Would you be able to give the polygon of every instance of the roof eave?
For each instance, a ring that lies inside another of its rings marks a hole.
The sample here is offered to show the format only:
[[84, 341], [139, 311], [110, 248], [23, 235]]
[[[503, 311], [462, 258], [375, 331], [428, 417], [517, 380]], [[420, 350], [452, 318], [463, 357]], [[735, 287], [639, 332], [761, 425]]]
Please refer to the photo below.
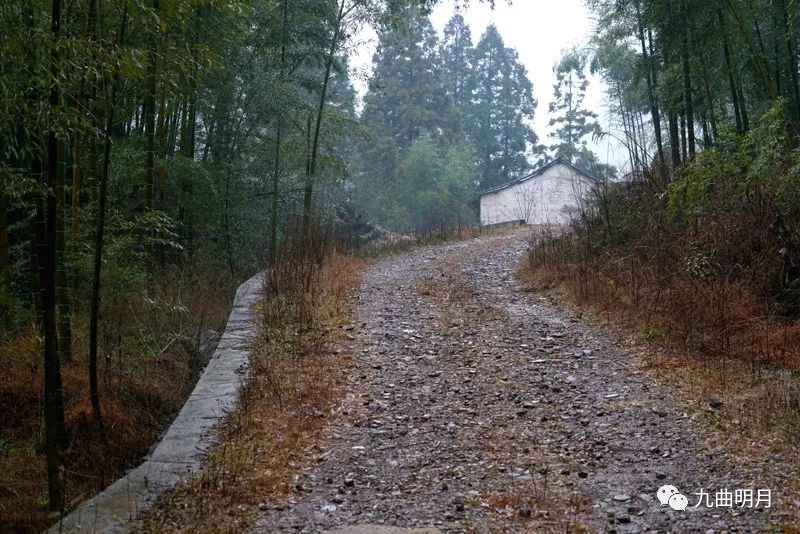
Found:
[[559, 163], [564, 165], [588, 179], [596, 183], [602, 183], [600, 179], [582, 170], [570, 163], [564, 160], [560, 156], [535, 169], [528, 174], [501, 185], [482, 191], [477, 192], [475, 196], [480, 197], [499, 192], [519, 183], [526, 181], [539, 175], [549, 168]]

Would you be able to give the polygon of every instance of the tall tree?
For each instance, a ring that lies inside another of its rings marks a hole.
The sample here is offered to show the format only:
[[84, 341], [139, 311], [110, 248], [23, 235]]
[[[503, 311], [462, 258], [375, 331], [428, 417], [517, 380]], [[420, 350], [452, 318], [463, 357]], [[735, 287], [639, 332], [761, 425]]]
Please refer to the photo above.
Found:
[[328, 97], [329, 86], [333, 69], [348, 16], [362, 8], [365, 7], [364, 0], [340, 0], [338, 11], [332, 22], [332, 27], [330, 31], [330, 43], [324, 65], [324, 73], [319, 92], [318, 103], [315, 112], [313, 135], [309, 129], [310, 144], [304, 189], [303, 206], [303, 235], [309, 236], [312, 214], [313, 191], [317, 173], [317, 168], [320, 145], [320, 137], [324, 113]]
[[[104, 123], [103, 128], [104, 136], [102, 158], [99, 169], [97, 219], [94, 248], [89, 336], [89, 361], [88, 365], [90, 388], [90, 400], [95, 420], [103, 427], [98, 375], [98, 337], [100, 306], [103, 252], [105, 239], [109, 170], [111, 162], [112, 135], [115, 119], [115, 109], [121, 70], [117, 69], [111, 80], [104, 79], [103, 110]], [[120, 49], [124, 43], [128, 20], [128, 9], [127, 2], [123, 2], [121, 20], [117, 38], [117, 45]]]
[[576, 163], [581, 153], [587, 150], [587, 141], [586, 137], [599, 131], [599, 126], [596, 120], [597, 114], [583, 107], [585, 97], [589, 82], [586, 76], [587, 59], [585, 54], [575, 48], [565, 52], [554, 68], [556, 79], [554, 87], [554, 99], [549, 108], [552, 116], [549, 123], [551, 127], [555, 127], [552, 135], [557, 142], [550, 147], [555, 155], [571, 163]]
[[696, 150], [694, 111], [694, 96], [692, 86], [692, 78], [690, 66], [690, 56], [691, 52], [690, 43], [690, 28], [692, 20], [691, 15], [686, 0], [681, 0], [682, 27], [681, 56], [683, 73], [684, 101], [684, 114], [686, 122], [686, 126], [688, 145], [688, 153], [689, 157], [694, 157]]
[[[95, 419], [103, 424], [83, 427], [101, 441], [100, 429], [115, 445], [122, 438], [112, 420], [120, 411], [103, 410], [109, 397], [124, 411], [143, 385], [136, 373], [150, 372], [146, 362], [155, 356], [187, 357], [175, 339], [189, 339], [209, 321], [192, 296], [180, 289], [197, 283], [197, 276], [214, 277], [221, 288], [235, 285], [241, 277], [263, 267], [260, 257], [270, 238], [291, 231], [290, 223], [302, 210], [307, 176], [324, 183], [332, 198], [344, 198], [345, 158], [350, 156], [345, 137], [356, 128], [347, 73], [347, 43], [358, 19], [378, 13], [378, 3], [365, 0], [301, 0], [161, 1], [48, 0], [43, 2], [5, 2], [0, 8], [0, 128], [0, 311], [4, 342], [42, 338], [43, 380], [41, 405], [45, 429], [41, 457], [47, 468], [49, 506], [55, 510], [89, 489], [87, 481], [105, 478], [100, 466], [75, 465], [77, 455], [61, 454], [67, 445], [67, 425], [84, 414], [76, 403], [90, 400]], [[333, 202], [324, 197], [314, 209], [333, 210]], [[118, 457], [101, 464], [120, 466], [125, 460]], [[73, 472], [90, 473], [75, 483]], [[63, 499], [64, 474], [69, 495]], [[8, 504], [0, 495], [0, 509]]]
[[[280, 113], [277, 122], [275, 140], [275, 152], [273, 166], [273, 175], [271, 192], [272, 198], [272, 209], [270, 223], [269, 254], [269, 260], [271, 264], [277, 260], [279, 192], [280, 188], [282, 139], [285, 125], [285, 116]], [[281, 4], [281, 16], [279, 74], [279, 83], [284, 84], [286, 76], [286, 54], [288, 42], [288, 25], [289, 11], [288, 0], [283, 0]]]
[[516, 51], [505, 46], [501, 36], [494, 25], [489, 25], [475, 48], [475, 67], [473, 71], [476, 79], [474, 91], [472, 113], [469, 119], [469, 130], [481, 163], [480, 187], [490, 187], [507, 181], [513, 177], [521, 176], [531, 168], [530, 159], [541, 154], [537, 136], [531, 128], [537, 103], [533, 96], [533, 89], [525, 68], [520, 62]]
[[378, 44], [373, 61], [374, 67], [368, 93], [364, 96], [364, 107], [361, 118], [364, 125], [389, 137], [398, 149], [404, 149], [423, 133], [436, 131], [447, 127], [446, 116], [451, 104], [436, 69], [436, 36], [428, 17], [418, 9], [407, 8], [403, 25], [389, 24], [380, 31]]
[[462, 120], [472, 115], [472, 100], [477, 78], [474, 71], [474, 51], [470, 28], [462, 16], [457, 12], [448, 22], [444, 29], [443, 38], [439, 46], [438, 54], [440, 63], [439, 68], [444, 89], [461, 116]]
[[[645, 64], [645, 78], [646, 78], [651, 115], [657, 148], [659, 163], [664, 164], [664, 154], [662, 138], [659, 106], [656, 98], [654, 86], [657, 84], [655, 62], [651, 54], [648, 53], [645, 38], [645, 21], [639, 0], [636, 4], [637, 24], [642, 54]], [[650, 33], [649, 28], [646, 32]]]
[[160, 27], [161, 23], [159, 9], [161, 0], [152, 0], [151, 9], [154, 23], [150, 25], [150, 34], [148, 48], [147, 69], [143, 109], [144, 121], [144, 133], [146, 140], [146, 156], [144, 170], [144, 190], [143, 203], [145, 209], [152, 209], [154, 200], [157, 179], [155, 162], [156, 156], [156, 102], [158, 78], [158, 55]]
[[59, 51], [60, 45], [62, 17], [60, 0], [52, 0], [50, 32], [51, 33], [49, 67], [49, 129], [47, 133], [47, 167], [44, 186], [44, 200], [39, 203], [40, 209], [39, 237], [40, 243], [38, 254], [43, 310], [44, 357], [45, 431], [48, 483], [48, 502], [51, 510], [60, 510], [63, 504], [63, 496], [60, 477], [61, 462], [60, 449], [65, 447], [64, 413], [63, 396], [58, 348], [57, 306], [56, 297], [56, 278], [57, 260], [56, 253], [58, 206], [59, 197], [56, 192], [58, 182], [59, 162], [58, 155], [59, 141], [57, 135], [56, 115], [61, 104], [60, 77], [62, 57]]

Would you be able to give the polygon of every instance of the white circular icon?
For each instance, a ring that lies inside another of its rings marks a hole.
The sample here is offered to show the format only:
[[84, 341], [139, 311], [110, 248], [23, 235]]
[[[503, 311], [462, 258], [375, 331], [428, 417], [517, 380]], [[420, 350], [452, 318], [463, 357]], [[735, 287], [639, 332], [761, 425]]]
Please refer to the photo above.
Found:
[[657, 490], [657, 497], [662, 506], [669, 505], [673, 510], [680, 511], [684, 511], [688, 505], [688, 499], [683, 495], [680, 492], [675, 486], [669, 485], [664, 485]]
[[673, 495], [680, 494], [679, 490], [675, 486], [669, 485], [664, 485], [658, 489], [657, 493], [657, 497], [659, 501], [662, 506], [668, 504], [669, 500]]
[[669, 506], [674, 510], [679, 511], [685, 511], [688, 505], [688, 501], [687, 497], [679, 493], [671, 496], [668, 502]]

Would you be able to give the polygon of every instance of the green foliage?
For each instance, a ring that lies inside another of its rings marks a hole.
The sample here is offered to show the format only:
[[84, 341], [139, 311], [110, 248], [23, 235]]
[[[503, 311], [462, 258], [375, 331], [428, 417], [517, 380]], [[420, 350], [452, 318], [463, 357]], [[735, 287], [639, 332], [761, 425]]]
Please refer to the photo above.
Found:
[[719, 148], [714, 148], [702, 152], [693, 160], [682, 167], [677, 177], [670, 185], [668, 191], [668, 203], [671, 213], [676, 215], [680, 212], [700, 213], [710, 205], [715, 185], [720, 186], [732, 176], [736, 174], [737, 170], [731, 163], [730, 154]]
[[744, 163], [748, 161], [743, 187], [749, 188], [769, 186], [771, 181], [780, 175], [785, 168], [789, 154], [787, 149], [790, 145], [789, 126], [786, 120], [786, 101], [780, 98], [759, 119], [752, 130], [748, 132], [742, 145], [739, 160]]
[[531, 159], [540, 157], [542, 153], [537, 137], [530, 126], [537, 103], [533, 96], [533, 89], [525, 68], [520, 62], [516, 51], [506, 47], [497, 29], [490, 24], [474, 50], [475, 66], [473, 72], [475, 89], [469, 115], [468, 131], [474, 142], [476, 151], [480, 159], [481, 172], [480, 187], [486, 188], [506, 182], [515, 177], [520, 177], [531, 169]]
[[400, 183], [404, 186], [400, 192], [402, 202], [409, 217], [408, 227], [422, 233], [462, 225], [469, 222], [473, 217], [467, 205], [476, 174], [474, 155], [468, 145], [458, 145], [450, 147], [437, 146], [436, 140], [426, 133], [414, 141], [405, 154], [399, 168]]
[[475, 60], [470, 28], [462, 16], [456, 13], [445, 26], [443, 38], [439, 46], [440, 68], [442, 83], [446, 92], [451, 98], [455, 107], [465, 116], [469, 114], [472, 104], [472, 98], [475, 86], [478, 80], [474, 72]]
[[586, 76], [587, 56], [576, 48], [566, 51], [554, 68], [556, 83], [554, 87], [554, 100], [550, 105], [549, 110], [552, 116], [549, 123], [551, 127], [555, 126], [553, 136], [558, 142], [550, 147], [555, 156], [587, 169], [597, 159], [588, 150], [586, 137], [599, 132], [599, 126], [596, 121], [597, 114], [582, 107], [588, 85]]
[[455, 15], [446, 26], [442, 42], [438, 44], [427, 15], [416, 8], [403, 8], [403, 24], [384, 26], [374, 60], [375, 66], [361, 119], [366, 135], [359, 145], [355, 170], [352, 177], [356, 205], [377, 222], [399, 231], [415, 230], [422, 231], [462, 224], [474, 218], [473, 209], [468, 206], [469, 198], [479, 189], [498, 184], [523, 174], [531, 168], [530, 158], [539, 156], [541, 151], [531, 127], [536, 103], [532, 95], [532, 87], [515, 51], [505, 46], [495, 27], [489, 27], [477, 46], [473, 49], [469, 28], [461, 16]]
[[728, 127], [721, 132], [716, 145], [703, 151], [681, 168], [675, 181], [670, 184], [668, 191], [668, 203], [673, 215], [681, 212], [701, 214], [722, 202], [730, 209], [742, 210], [754, 208], [751, 202], [755, 197], [761, 198], [770, 205], [770, 209], [779, 213], [796, 213], [794, 206], [798, 193], [797, 168], [797, 150], [792, 150], [786, 115], [786, 101], [779, 99], [770, 110], [763, 114], [750, 131], [743, 135]]
[[[171, 302], [169, 307], [152, 307], [169, 288], [204, 272], [224, 287], [264, 267], [265, 237], [273, 220], [279, 239], [298, 209], [297, 192], [307, 165], [308, 118], [319, 106], [324, 67], [331, 49], [339, 3], [326, 0], [196, 0], [99, 2], [92, 0], [4, 2], [0, 8], [0, 174], [0, 320], [3, 335], [21, 335], [41, 313], [40, 272], [59, 272], [58, 323], [62, 330], [71, 323], [77, 334], [73, 348], [80, 359], [86, 352], [83, 330], [91, 318], [99, 318], [99, 355], [123, 351], [139, 362], [139, 349], [163, 342], [188, 322], [177, 320], [127, 346], [129, 334], [152, 317], [179, 311], [185, 302]], [[355, 127], [353, 93], [347, 74], [347, 57], [336, 54], [321, 132], [319, 178], [340, 190], [347, 171], [347, 139]], [[348, 37], [380, 7], [365, 0], [349, 0], [340, 35]], [[66, 251], [50, 259], [48, 236], [37, 223], [54, 224], [59, 241]], [[100, 249], [99, 314], [92, 312], [96, 252]], [[55, 199], [55, 216], [46, 220], [43, 199]], [[59, 34], [52, 33], [51, 21], [60, 5]], [[100, 204], [103, 181], [107, 186], [107, 200]], [[69, 331], [56, 333], [69, 345]], [[101, 212], [106, 222], [98, 240]], [[320, 203], [319, 211], [332, 208]]]
[[426, 233], [436, 230], [469, 224], [474, 218], [474, 210], [467, 204], [474, 190], [477, 173], [474, 153], [469, 143], [449, 144], [444, 137], [435, 138], [430, 134], [423, 134], [414, 141], [408, 149], [404, 151], [397, 167], [396, 180], [386, 189], [370, 189], [371, 198], [362, 200], [364, 204], [369, 202], [373, 207], [372, 215], [374, 219], [388, 225], [394, 230]]
[[[609, 86], [609, 96], [623, 132], [632, 170], [649, 168], [658, 154], [653, 142], [658, 132], [662, 140], [664, 160], [657, 180], [662, 186], [692, 154], [692, 139], [696, 137], [697, 151], [706, 150], [723, 141], [727, 124], [740, 133], [747, 133], [763, 114], [774, 114], [778, 100], [785, 99], [783, 115], [793, 124], [795, 137], [800, 119], [800, 39], [796, 1], [784, 0], [769, 2], [747, 2], [743, 0], [676, 2], [663, 0], [620, 2], [592, 0], [588, 3], [599, 21], [593, 43], [592, 68], [603, 76]], [[779, 128], [779, 121], [769, 119], [769, 123]]]
[[428, 17], [412, 7], [407, 9], [406, 26], [399, 28], [389, 26], [381, 31], [374, 61], [375, 65], [369, 91], [364, 100], [364, 109], [361, 116], [362, 123], [382, 135], [389, 136], [400, 151], [408, 146], [421, 134], [447, 128], [444, 118], [451, 103], [436, 73], [436, 36]]

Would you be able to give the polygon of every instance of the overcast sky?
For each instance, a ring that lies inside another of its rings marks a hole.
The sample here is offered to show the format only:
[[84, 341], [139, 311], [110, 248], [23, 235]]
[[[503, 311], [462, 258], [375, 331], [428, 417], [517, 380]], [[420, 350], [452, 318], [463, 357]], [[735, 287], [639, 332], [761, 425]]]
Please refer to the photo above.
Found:
[[[562, 50], [573, 45], [586, 46], [595, 25], [583, 0], [514, 0], [511, 6], [503, 0], [497, 0], [493, 11], [486, 3], [473, 0], [470, 7], [460, 9], [472, 30], [473, 42], [477, 42], [488, 24], [494, 23], [503, 38], [506, 45], [517, 49], [521, 61], [526, 66], [538, 104], [535, 115], [534, 129], [542, 142], [549, 146], [548, 106], [552, 98], [554, 82], [553, 65], [560, 58]], [[367, 28], [358, 39], [357, 51], [351, 59], [351, 66], [359, 79], [353, 79], [357, 90], [361, 96], [366, 89], [366, 79], [369, 75], [376, 42], [375, 33]], [[599, 114], [601, 127], [606, 131], [610, 128], [605, 102], [604, 86], [598, 78], [592, 76], [584, 105]], [[625, 161], [625, 154], [618, 144], [604, 140], [599, 143], [589, 143], [601, 161], [621, 167]], [[435, 28], [441, 37], [445, 25], [456, 9], [457, 0], [440, 0], [431, 17]]]

